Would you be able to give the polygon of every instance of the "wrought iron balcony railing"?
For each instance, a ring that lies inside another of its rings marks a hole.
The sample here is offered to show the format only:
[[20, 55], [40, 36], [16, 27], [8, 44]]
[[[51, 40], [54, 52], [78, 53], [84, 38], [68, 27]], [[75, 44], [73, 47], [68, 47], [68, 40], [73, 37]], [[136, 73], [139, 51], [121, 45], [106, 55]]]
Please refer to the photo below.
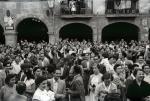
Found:
[[78, 4], [76, 3], [73, 8], [72, 5], [71, 5], [67, 2], [63, 2], [59, 5], [61, 6], [60, 11], [61, 15], [75, 15], [73, 16], [80, 15], [92, 15], [93, 14], [92, 5], [91, 8], [87, 6], [87, 4], [83, 2], [80, 3], [82, 4]]
[[105, 13], [108, 14], [138, 14], [139, 12], [139, 1], [137, 0], [106, 0], [106, 9]]

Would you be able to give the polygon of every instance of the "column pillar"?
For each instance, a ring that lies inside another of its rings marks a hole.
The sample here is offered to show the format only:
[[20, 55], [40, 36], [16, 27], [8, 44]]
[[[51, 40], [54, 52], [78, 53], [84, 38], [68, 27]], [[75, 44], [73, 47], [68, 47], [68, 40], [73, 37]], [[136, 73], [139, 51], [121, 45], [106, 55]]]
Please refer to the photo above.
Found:
[[142, 28], [139, 34], [139, 40], [144, 41], [150, 40], [148, 39], [149, 35], [149, 28], [147, 27], [148, 28], [143, 29], [145, 28]]
[[97, 33], [93, 33], [93, 41], [97, 41]]
[[50, 44], [54, 44], [56, 39], [55, 40], [55, 35], [53, 33], [49, 33], [49, 42]]
[[16, 46], [17, 42], [17, 32], [13, 30], [9, 30], [4, 32], [5, 38], [5, 44], [11, 46]]
[[92, 32], [93, 36], [93, 41], [97, 41], [98, 37], [98, 33], [97, 26], [93, 26], [92, 29], [93, 27], [93, 34]]
[[139, 36], [139, 40], [146, 41], [150, 39], [148, 39], [149, 35], [149, 31], [148, 22], [148, 18], [142, 18], [141, 21], [140, 31]]

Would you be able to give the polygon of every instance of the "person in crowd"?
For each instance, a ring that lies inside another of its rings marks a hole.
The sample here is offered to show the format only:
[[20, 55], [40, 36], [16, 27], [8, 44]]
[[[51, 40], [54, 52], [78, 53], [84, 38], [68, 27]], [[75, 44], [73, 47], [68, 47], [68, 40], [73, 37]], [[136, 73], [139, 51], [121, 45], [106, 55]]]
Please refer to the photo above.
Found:
[[28, 101], [32, 101], [32, 98], [35, 91], [35, 81], [34, 77], [32, 73], [33, 72], [29, 67], [25, 72], [26, 77], [24, 81], [24, 82], [26, 85], [26, 93], [25, 93], [28, 99]]
[[132, 85], [131, 83], [127, 89], [127, 95], [126, 93], [127, 98], [131, 101], [143, 101], [144, 99], [145, 98], [150, 95], [150, 91], [149, 93], [150, 89], [150, 85], [142, 79], [144, 79], [144, 73], [142, 69], [136, 69], [133, 73], [135, 77], [135, 79], [132, 83]]
[[139, 68], [142, 69], [142, 66], [145, 64], [144, 57], [143, 55], [139, 55], [137, 58], [137, 60], [136, 64], [139, 65]]
[[150, 64], [150, 49], [149, 45], [146, 45], [145, 54], [144, 53], [144, 58], [147, 64]]
[[22, 65], [20, 56], [16, 56], [14, 61], [13, 61], [11, 65], [12, 65], [12, 68], [9, 72], [13, 74], [19, 74], [21, 70], [21, 63]]
[[103, 58], [100, 64], [102, 64], [106, 67], [106, 71], [112, 73], [114, 73], [114, 71], [113, 67], [116, 60], [114, 56], [108, 56], [110, 55], [106, 52], [107, 53], [102, 54]]
[[25, 95], [26, 87], [25, 83], [21, 82], [18, 82], [17, 86], [16, 84], [16, 91], [17, 93], [9, 100], [12, 101], [27, 101], [27, 97]]
[[31, 69], [31, 67], [30, 63], [24, 63], [22, 64], [21, 65], [21, 70], [19, 74], [18, 75], [18, 80], [21, 81], [25, 81], [27, 77], [25, 72], [29, 70], [30, 67]]
[[40, 58], [38, 62], [38, 66], [43, 67], [48, 66], [49, 65], [49, 61], [47, 57], [44, 56], [46, 55], [42, 52], [40, 55]]
[[4, 87], [6, 75], [4, 66], [3, 65], [1, 61], [0, 64], [0, 90], [3, 85]]
[[48, 79], [48, 83], [49, 82], [51, 86], [51, 90], [55, 93], [55, 100], [57, 101], [61, 101], [65, 100], [65, 94], [66, 86], [65, 81], [60, 79], [61, 74], [61, 70], [60, 69], [56, 69], [54, 72], [54, 75], [52, 79]]
[[[26, 40], [19, 43], [14, 47], [9, 46], [0, 44], [0, 62], [2, 69], [0, 69], [0, 84], [2, 93], [4, 88], [9, 88], [4, 82], [5, 78], [11, 74], [9, 73], [13, 73], [17, 74], [17, 79], [16, 77], [15, 83], [22, 81], [27, 85], [27, 89], [25, 93], [27, 92], [33, 83], [34, 82], [29, 82], [35, 80], [42, 76], [47, 77], [48, 81], [50, 80], [49, 87], [46, 87], [46, 93], [44, 89], [44, 91], [47, 95], [51, 95], [55, 94], [55, 99], [56, 101], [61, 99], [60, 96], [67, 101], [73, 99], [76, 95], [74, 91], [77, 91], [77, 98], [79, 98], [78, 94], [82, 93], [81, 94], [81, 98], [83, 99], [83, 94], [87, 99], [89, 93], [90, 83], [96, 85], [95, 90], [96, 92], [96, 89], [103, 81], [97, 85], [96, 74], [100, 74], [95, 70], [99, 69], [100, 73], [104, 75], [107, 72], [111, 73], [114, 78], [114, 81], [105, 80], [111, 82], [109, 84], [115, 83], [117, 87], [118, 92], [120, 88], [124, 87], [124, 81], [125, 83], [125, 89], [128, 89], [136, 79], [136, 76], [133, 75], [135, 70], [141, 68], [144, 72], [144, 76], [143, 81], [149, 82], [149, 66], [145, 63], [148, 63], [148, 59], [146, 58], [146, 54], [148, 49], [149, 43], [148, 41], [134, 41], [128, 42], [124, 40], [118, 41], [110, 41], [104, 43], [95, 41], [91, 42], [85, 40], [81, 41], [70, 39], [68, 39], [60, 40], [52, 45], [45, 42], [38, 42], [40, 43], [33, 42], [29, 42]], [[77, 66], [81, 68], [80, 76], [74, 73], [74, 67]], [[80, 87], [85, 92], [80, 92], [78, 82], [85, 85]], [[106, 93], [100, 93], [100, 100], [104, 99]], [[19, 62], [21, 67], [22, 68], [18, 69], [18, 63], [20, 56], [23, 62]], [[13, 68], [16, 64], [17, 69], [15, 68], [15, 72], [11, 72], [14, 68]], [[111, 99], [111, 93], [106, 97]], [[52, 80], [54, 79], [56, 85], [54, 86]], [[57, 85], [61, 85], [63, 87], [57, 87]], [[33, 98], [26, 95], [28, 100], [28, 98]], [[149, 95], [147, 97], [143, 99], [148, 99]], [[61, 81], [62, 84], [57, 84]], [[75, 78], [72, 76], [75, 74]], [[34, 78], [31, 78], [32, 76], [33, 74]], [[31, 92], [35, 94], [35, 91]], [[18, 70], [20, 71], [18, 75]], [[83, 83], [82, 81], [81, 77], [83, 79]], [[41, 92], [43, 91], [37, 90]], [[90, 77], [91, 74], [91, 79]], [[57, 88], [57, 93], [56, 91]], [[65, 97], [66, 94], [66, 99]]]
[[12, 64], [12, 60], [10, 58], [6, 57], [5, 59], [7, 60], [4, 60], [3, 65], [5, 69], [6, 75], [6, 77], [9, 73], [10, 75], [10, 70], [12, 69], [12, 65], [10, 64]]
[[94, 61], [90, 59], [90, 54], [89, 53], [85, 53], [84, 56], [85, 54], [84, 59], [81, 63], [81, 64], [83, 68], [84, 74], [83, 72], [83, 77], [85, 90], [85, 94], [88, 95], [89, 94], [88, 90], [88, 86], [90, 75], [91, 73], [92, 75], [92, 67], [94, 63]]
[[70, 97], [69, 96], [70, 101], [85, 101], [85, 91], [84, 86], [83, 79], [81, 75], [81, 70], [80, 66], [75, 65], [73, 71], [74, 79], [73, 77], [72, 83], [70, 89], [69, 88], [66, 92]]
[[15, 86], [16, 79], [16, 75], [14, 74], [8, 74], [6, 77], [5, 81], [5, 85], [1, 88], [0, 93], [0, 101], [9, 101], [12, 96], [16, 94], [16, 84]]
[[64, 64], [63, 64], [61, 68], [60, 66], [61, 74], [61, 79], [63, 79], [63, 80], [67, 78], [69, 74], [70, 69], [67, 61], [64, 60]]
[[102, 75], [99, 71], [97, 64], [95, 63], [93, 66], [93, 70], [94, 74], [91, 75], [89, 80], [89, 84], [90, 96], [90, 101], [95, 101], [95, 90], [99, 83], [101, 83]]
[[103, 101], [104, 101], [104, 97], [105, 99], [104, 95], [105, 96], [109, 93], [117, 93], [117, 86], [111, 81], [113, 81], [113, 77], [112, 74], [108, 73], [105, 73], [102, 77], [102, 82], [96, 87], [95, 91], [96, 97], [95, 96], [96, 101], [100, 100], [101, 99]]
[[118, 64], [117, 63], [114, 67], [115, 73], [113, 76], [114, 80], [113, 81], [114, 84], [116, 84], [118, 91], [117, 92], [121, 95], [122, 99], [122, 101], [125, 101], [125, 97], [126, 85], [125, 86], [126, 78], [125, 74], [126, 76], [125, 71], [126, 70], [124, 70], [122, 65]]
[[56, 67], [56, 65], [54, 64], [49, 64], [51, 65], [47, 66], [47, 73], [48, 71], [47, 78], [49, 79], [53, 78]]
[[126, 84], [126, 90], [130, 84], [133, 84], [131, 83], [135, 80], [135, 76], [133, 74], [136, 69], [139, 69], [139, 65], [135, 64], [133, 64], [130, 69], [130, 75], [131, 76], [127, 77], [125, 84]]
[[36, 86], [37, 88], [33, 96], [32, 101], [51, 101], [50, 98], [51, 100], [51, 96], [49, 94], [48, 96], [47, 87], [47, 78], [46, 78], [43, 76], [39, 76], [35, 81]]
[[99, 70], [101, 74], [105, 74], [106, 72], [106, 68], [103, 64], [99, 64], [97, 65]]
[[144, 81], [148, 82], [150, 85], [150, 66], [148, 64], [145, 64], [145, 66], [144, 64], [142, 68], [144, 72]]
[[37, 66], [38, 67], [34, 67], [33, 71], [34, 77], [35, 79], [39, 77], [40, 76], [42, 76], [42, 69], [41, 68]]
[[76, 6], [76, 1], [74, 0], [70, 0], [69, 2], [69, 6], [71, 13], [72, 14], [76, 14], [77, 9]]
[[50, 98], [50, 101], [55, 101], [55, 94], [51, 89], [51, 85], [48, 81], [47, 84], [47, 88], [46, 86], [47, 93]]

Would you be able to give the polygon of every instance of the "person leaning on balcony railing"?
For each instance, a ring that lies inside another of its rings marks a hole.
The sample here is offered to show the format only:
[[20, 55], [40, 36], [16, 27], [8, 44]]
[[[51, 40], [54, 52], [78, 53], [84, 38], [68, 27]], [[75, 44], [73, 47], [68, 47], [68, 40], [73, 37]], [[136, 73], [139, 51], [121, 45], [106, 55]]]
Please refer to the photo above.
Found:
[[71, 13], [71, 14], [75, 14], [77, 10], [76, 3], [76, 1], [72, 0], [70, 1], [69, 2], [69, 6]]
[[131, 0], [131, 8], [132, 10], [136, 10], [137, 8], [138, 3], [137, 5], [138, 1], [139, 0]]

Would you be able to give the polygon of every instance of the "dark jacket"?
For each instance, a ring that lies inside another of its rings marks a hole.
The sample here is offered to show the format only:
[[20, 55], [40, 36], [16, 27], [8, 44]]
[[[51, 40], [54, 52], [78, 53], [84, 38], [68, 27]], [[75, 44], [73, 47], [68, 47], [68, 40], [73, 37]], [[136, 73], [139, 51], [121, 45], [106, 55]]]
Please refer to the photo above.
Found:
[[71, 101], [85, 101], [85, 92], [84, 88], [83, 79], [81, 75], [79, 74], [75, 76], [72, 82], [71, 87], [72, 92], [71, 95]]
[[128, 98], [132, 101], [143, 101], [144, 98], [150, 95], [150, 84], [146, 83], [148, 82], [142, 81], [142, 82], [140, 86], [137, 84], [136, 80], [135, 80], [131, 83], [133, 84], [130, 84], [127, 90], [127, 98]]

